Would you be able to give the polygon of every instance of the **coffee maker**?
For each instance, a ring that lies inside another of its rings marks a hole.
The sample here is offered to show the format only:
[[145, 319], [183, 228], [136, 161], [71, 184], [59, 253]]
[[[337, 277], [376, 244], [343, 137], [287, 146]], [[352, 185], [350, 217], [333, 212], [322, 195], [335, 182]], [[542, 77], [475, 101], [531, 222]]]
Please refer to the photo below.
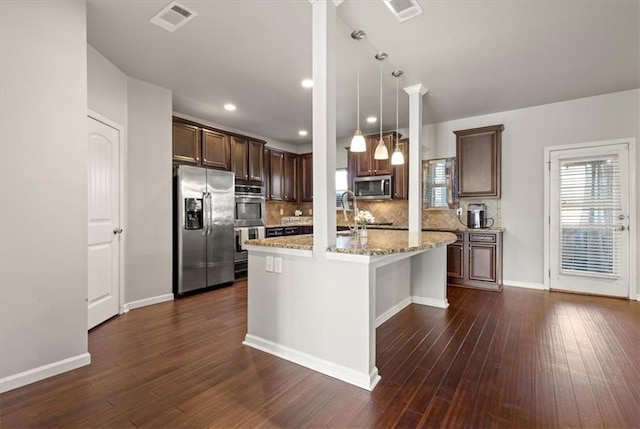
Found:
[[[467, 208], [467, 224], [468, 228], [476, 229], [485, 228], [491, 227], [494, 223], [493, 219], [485, 217], [486, 209], [485, 204], [479, 203], [474, 204], [469, 204]], [[487, 221], [491, 222], [487, 225]]]

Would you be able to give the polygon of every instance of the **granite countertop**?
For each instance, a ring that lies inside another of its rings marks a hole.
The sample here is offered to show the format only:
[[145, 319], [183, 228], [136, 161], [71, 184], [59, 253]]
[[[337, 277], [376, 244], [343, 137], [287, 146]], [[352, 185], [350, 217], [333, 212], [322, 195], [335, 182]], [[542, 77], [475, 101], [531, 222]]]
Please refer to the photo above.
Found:
[[[374, 256], [423, 250], [445, 245], [455, 242], [457, 238], [454, 234], [447, 232], [422, 232], [418, 234], [411, 234], [407, 231], [387, 230], [369, 230], [367, 239], [358, 238], [348, 235], [338, 235], [335, 246], [329, 248], [329, 252]], [[313, 235], [304, 235], [277, 237], [254, 240], [247, 240], [246, 245], [295, 249], [302, 250], [311, 250], [313, 245]]]

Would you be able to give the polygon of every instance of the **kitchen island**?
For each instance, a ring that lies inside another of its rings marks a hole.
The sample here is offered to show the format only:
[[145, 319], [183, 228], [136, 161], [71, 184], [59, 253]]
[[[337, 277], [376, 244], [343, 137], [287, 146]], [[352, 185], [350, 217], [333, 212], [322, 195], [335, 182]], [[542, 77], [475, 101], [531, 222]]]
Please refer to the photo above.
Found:
[[313, 235], [302, 235], [246, 241], [249, 254], [248, 281], [248, 313], [247, 333], [244, 344], [259, 349], [371, 391], [380, 379], [375, 360], [376, 327], [411, 303], [446, 308], [446, 245], [456, 241], [456, 235], [445, 232], [426, 232], [410, 233], [405, 231], [371, 230], [366, 238], [338, 234], [336, 245], [317, 255], [312, 251]]

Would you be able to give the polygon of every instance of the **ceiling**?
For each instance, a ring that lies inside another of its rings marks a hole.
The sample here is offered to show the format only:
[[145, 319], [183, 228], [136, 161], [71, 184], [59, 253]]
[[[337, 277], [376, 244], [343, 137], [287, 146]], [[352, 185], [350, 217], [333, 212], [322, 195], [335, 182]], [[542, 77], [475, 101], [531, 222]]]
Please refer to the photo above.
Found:
[[[421, 83], [429, 90], [424, 99], [424, 123], [432, 123], [544, 104], [640, 87], [640, 9], [638, 1], [528, 1], [524, 0], [500, 1], [420, 1], [424, 14], [403, 23], [398, 22], [381, 0], [358, 1], [346, 0], [338, 7], [337, 46], [337, 138], [352, 136], [356, 123], [356, 58], [361, 57], [361, 127], [364, 133], [378, 132], [379, 123], [369, 124], [364, 120], [369, 115], [379, 116], [379, 63], [373, 55], [382, 50], [390, 55], [383, 63], [383, 129], [395, 129], [396, 80], [390, 73], [396, 68], [406, 72], [400, 79], [400, 128], [408, 127], [408, 98], [401, 87]], [[150, 18], [170, 2], [147, 0], [130, 1], [88, 0], [88, 42], [127, 75], [173, 90], [174, 111], [290, 144], [310, 144], [311, 131], [311, 90], [301, 88], [301, 79], [312, 77], [311, 27], [311, 5], [308, 0], [179, 1], [199, 15], [172, 34], [148, 22]], [[349, 36], [354, 28], [364, 30], [368, 37], [359, 43]], [[222, 109], [227, 101], [239, 106], [233, 113]], [[297, 135], [302, 128], [309, 131], [307, 138]]]

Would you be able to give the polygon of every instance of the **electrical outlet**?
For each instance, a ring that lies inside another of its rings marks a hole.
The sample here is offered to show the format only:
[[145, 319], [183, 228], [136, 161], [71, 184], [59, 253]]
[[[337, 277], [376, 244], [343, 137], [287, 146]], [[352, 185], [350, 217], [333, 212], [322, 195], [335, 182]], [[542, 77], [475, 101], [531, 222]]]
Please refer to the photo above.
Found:
[[274, 272], [277, 273], [282, 273], [282, 263], [283, 265], [282, 257], [275, 257], [274, 260]]
[[274, 257], [272, 256], [267, 256], [266, 259], [266, 272], [273, 272], [274, 270]]
[[281, 207], [280, 212], [281, 217], [284, 213], [284, 211]]

